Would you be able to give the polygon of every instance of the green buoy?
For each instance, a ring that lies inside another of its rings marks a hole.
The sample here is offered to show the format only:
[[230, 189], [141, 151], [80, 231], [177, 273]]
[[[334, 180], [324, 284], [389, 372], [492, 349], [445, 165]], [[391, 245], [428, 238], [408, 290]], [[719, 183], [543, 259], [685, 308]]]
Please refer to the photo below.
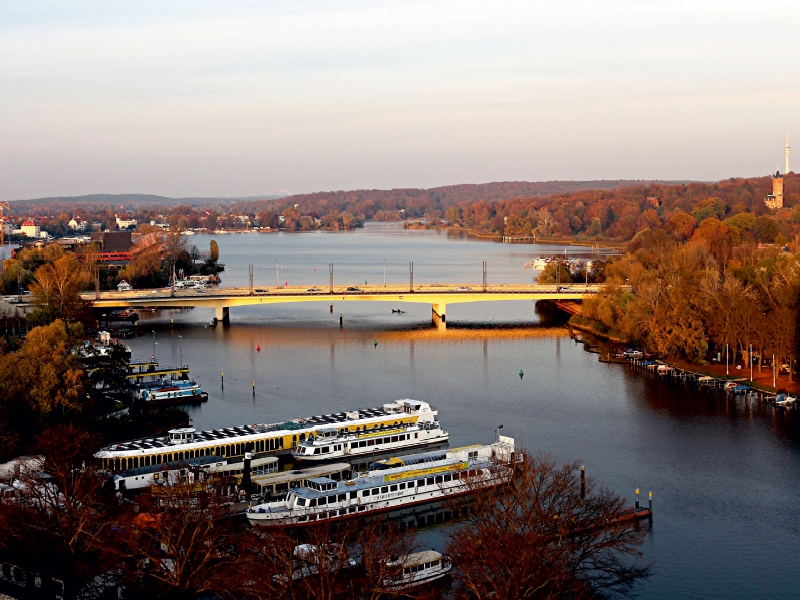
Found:
[[374, 339], [374, 347], [376, 348], [378, 344], [377, 338], [375, 341]]
[[519, 374], [520, 379], [522, 379], [524, 375], [524, 373], [522, 369], [520, 369]]

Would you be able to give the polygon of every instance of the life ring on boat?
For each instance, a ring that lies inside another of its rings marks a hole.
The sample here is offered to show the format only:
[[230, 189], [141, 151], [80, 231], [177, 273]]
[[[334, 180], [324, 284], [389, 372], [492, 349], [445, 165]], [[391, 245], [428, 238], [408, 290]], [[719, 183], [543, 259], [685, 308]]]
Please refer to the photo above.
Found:
[[259, 426], [255, 423], [253, 424], [252, 424], [251, 428], [253, 429], [257, 429], [258, 427]]

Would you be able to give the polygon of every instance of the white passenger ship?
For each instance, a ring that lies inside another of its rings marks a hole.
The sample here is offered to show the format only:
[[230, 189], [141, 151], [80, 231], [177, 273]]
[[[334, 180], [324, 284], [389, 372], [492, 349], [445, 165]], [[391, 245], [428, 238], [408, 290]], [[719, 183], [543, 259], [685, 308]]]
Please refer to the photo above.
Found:
[[439, 425], [436, 411], [424, 410], [421, 401], [405, 400], [397, 403], [384, 405], [396, 411], [406, 409], [417, 412], [420, 416], [416, 423], [406, 423], [397, 427], [393, 427], [342, 433], [339, 429], [333, 428], [320, 429], [311, 434], [292, 451], [293, 457], [300, 462], [315, 462], [361, 456], [398, 450], [445, 442], [449, 441], [449, 433]]
[[247, 510], [246, 515], [252, 526], [301, 525], [316, 521], [340, 519], [355, 516], [361, 516], [462, 495], [472, 492], [476, 486], [495, 486], [508, 481], [513, 472], [514, 452], [514, 438], [499, 436], [495, 443], [488, 445], [476, 445], [439, 452], [404, 457], [402, 466], [394, 466], [390, 463], [375, 463], [375, 469], [347, 482], [338, 482], [328, 478], [315, 478], [307, 480], [305, 488], [291, 490], [285, 500], [256, 505]]
[[104, 446], [95, 455], [102, 468], [114, 472], [213, 455], [229, 460], [242, 460], [246, 452], [252, 452], [255, 458], [288, 451], [302, 443], [309, 435], [322, 428], [336, 428], [342, 433], [353, 433], [414, 425], [422, 416], [432, 416], [435, 421], [439, 413], [426, 402], [410, 400], [400, 400], [377, 408], [357, 410], [290, 420], [281, 423], [245, 425], [199, 432], [192, 428], [172, 429], [167, 436], [143, 438]]

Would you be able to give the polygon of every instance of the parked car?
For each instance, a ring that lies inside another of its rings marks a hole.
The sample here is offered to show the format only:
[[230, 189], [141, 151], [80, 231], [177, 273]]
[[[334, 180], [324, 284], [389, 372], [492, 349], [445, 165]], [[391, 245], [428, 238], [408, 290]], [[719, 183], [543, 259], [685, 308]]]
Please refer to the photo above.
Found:
[[359, 288], [350, 286], [352, 287], [347, 287], [346, 290], [348, 292], [359, 292], [361, 291]]

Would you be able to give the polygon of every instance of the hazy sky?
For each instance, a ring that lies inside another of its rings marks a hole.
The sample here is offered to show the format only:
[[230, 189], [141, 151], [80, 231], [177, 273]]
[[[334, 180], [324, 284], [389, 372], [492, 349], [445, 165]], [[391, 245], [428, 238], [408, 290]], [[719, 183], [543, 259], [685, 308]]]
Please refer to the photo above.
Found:
[[800, 170], [800, 0], [588, 1], [584, 0], [512, 1], [234, 1], [2, 0], [0, 10], [0, 196], [8, 199], [91, 193], [143, 192], [176, 196], [233, 196], [371, 187], [416, 187], [507, 180], [647, 178], [708, 180], [744, 175], [761, 175], [783, 164], [784, 127], [789, 124], [796, 141], [794, 165]]

